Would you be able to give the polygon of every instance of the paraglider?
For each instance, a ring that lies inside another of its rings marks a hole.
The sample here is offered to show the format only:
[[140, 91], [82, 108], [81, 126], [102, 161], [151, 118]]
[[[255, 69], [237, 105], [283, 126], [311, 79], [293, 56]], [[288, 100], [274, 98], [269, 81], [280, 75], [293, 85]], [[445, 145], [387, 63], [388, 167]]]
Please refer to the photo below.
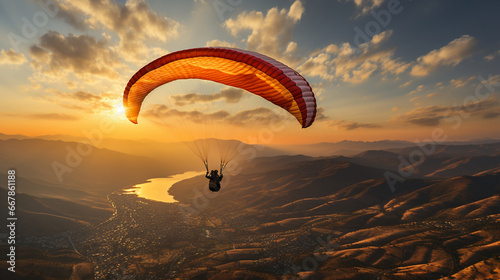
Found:
[[219, 191], [221, 187], [220, 182], [222, 181], [223, 177], [222, 170], [220, 175], [218, 175], [218, 171], [216, 170], [212, 170], [209, 175], [208, 169], [205, 177], [210, 180], [209, 183], [209, 189], [213, 192], [217, 192]]
[[[159, 58], [151, 62], [138, 71], [128, 82], [123, 95], [123, 103], [127, 118], [137, 125], [142, 103], [147, 95], [157, 87], [170, 82], [183, 79], [198, 79], [207, 80], [246, 90], [265, 99], [282, 108], [295, 117], [304, 129], [308, 127], [314, 122], [316, 114], [316, 100], [313, 92], [308, 82], [296, 71], [270, 57], [254, 52], [232, 48], [217, 47], [213, 48], [198, 48], [178, 51]], [[221, 158], [221, 174], [218, 184], [219, 188], [223, 170], [230, 160]], [[209, 167], [206, 157], [198, 155], [202, 160], [207, 170], [207, 179]], [[216, 175], [211, 180], [220, 177]]]

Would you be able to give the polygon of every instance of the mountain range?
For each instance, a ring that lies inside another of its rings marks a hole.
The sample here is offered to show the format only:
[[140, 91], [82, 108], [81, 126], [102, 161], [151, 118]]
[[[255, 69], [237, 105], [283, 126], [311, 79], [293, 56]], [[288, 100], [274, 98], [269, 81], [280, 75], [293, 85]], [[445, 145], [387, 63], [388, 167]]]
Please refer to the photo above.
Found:
[[[240, 158], [225, 173], [221, 191], [216, 195], [206, 196], [207, 180], [201, 176], [179, 182], [170, 189], [170, 193], [179, 202], [178, 213], [171, 217], [181, 217], [188, 208], [187, 225], [174, 230], [185, 231], [176, 242], [166, 241], [153, 247], [165, 257], [156, 258], [128, 251], [131, 258], [166, 266], [175, 265], [176, 274], [183, 279], [269, 279], [303, 277], [312, 279], [494, 279], [499, 274], [500, 228], [500, 143], [465, 143], [437, 144], [425, 150], [408, 142], [395, 141], [391, 143], [350, 143], [342, 148], [383, 146], [383, 149], [368, 149], [349, 156], [326, 152], [323, 156], [291, 155], [281, 147], [261, 147], [242, 144], [245, 149], [253, 149], [258, 157]], [[116, 240], [133, 240], [124, 224], [113, 225], [113, 217], [120, 217], [129, 210], [110, 203], [109, 195], [120, 196], [115, 192], [148, 179], [203, 168], [181, 143], [166, 144], [155, 141], [145, 145], [139, 141], [116, 141], [106, 147], [85, 146], [77, 142], [14, 137], [0, 141], [1, 175], [6, 178], [5, 170], [16, 169], [18, 230], [19, 238], [47, 240], [68, 232], [79, 237], [75, 239], [75, 245], [99, 256], [98, 236], [92, 236], [103, 227], [118, 228], [124, 235]], [[52, 271], [64, 262], [64, 277], [59, 278], [52, 274], [51, 279], [68, 279], [75, 269], [92, 268], [74, 248], [74, 244], [51, 249], [42, 246], [23, 251], [22, 256]], [[138, 220], [127, 214], [122, 219], [138, 222], [131, 230], [140, 229], [144, 232], [156, 232], [155, 222], [159, 204], [148, 211], [149, 201], [136, 199], [139, 207], [132, 212], [150, 218]], [[131, 273], [146, 276], [147, 270], [134, 264], [126, 269]], [[44, 259], [55, 254], [67, 256], [56, 263], [43, 263]], [[60, 178], [54, 168], [54, 161], [69, 168]], [[7, 208], [6, 190], [0, 196], [0, 207]], [[392, 186], [387, 178], [388, 172], [399, 177]], [[326, 149], [337, 144], [323, 143], [318, 145]], [[314, 269], [303, 264], [315, 259]], [[181, 218], [175, 218], [174, 225], [185, 223]], [[181, 160], [167, 160], [170, 153]], [[200, 244], [197, 252], [190, 244]], [[18, 279], [31, 279], [25, 275]]]

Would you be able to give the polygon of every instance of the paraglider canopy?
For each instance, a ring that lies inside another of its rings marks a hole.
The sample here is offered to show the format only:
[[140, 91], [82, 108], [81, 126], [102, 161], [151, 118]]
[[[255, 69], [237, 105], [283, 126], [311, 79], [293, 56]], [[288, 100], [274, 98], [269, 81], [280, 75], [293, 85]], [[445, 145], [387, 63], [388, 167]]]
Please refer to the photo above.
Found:
[[175, 52], [156, 59], [139, 70], [129, 81], [124, 91], [123, 100], [126, 115], [131, 122], [136, 123], [138, 118], [142, 103], [147, 95], [156, 88], [166, 83], [181, 79], [199, 79], [208, 80], [243, 89], [260, 96], [276, 105], [281, 107], [294, 116], [304, 128], [310, 126], [314, 121], [316, 114], [316, 99], [308, 82], [297, 72], [282, 63], [264, 55], [254, 52], [231, 48], [197, 48]]

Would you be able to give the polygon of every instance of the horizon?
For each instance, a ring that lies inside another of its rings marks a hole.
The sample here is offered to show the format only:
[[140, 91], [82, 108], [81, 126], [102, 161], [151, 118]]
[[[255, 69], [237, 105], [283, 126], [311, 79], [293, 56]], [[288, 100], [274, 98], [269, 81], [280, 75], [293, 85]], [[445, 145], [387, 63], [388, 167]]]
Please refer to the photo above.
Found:
[[[223, 139], [210, 137], [208, 138], [198, 138], [193, 140], [183, 141], [164, 142], [160, 140], [143, 138], [139, 139], [115, 138], [106, 138], [106, 140], [131, 141], [138, 142], [155, 142], [165, 144], [176, 144], [193, 141], [202, 140], [212, 140], [210, 139], [225, 141], [238, 141], [250, 145], [275, 146], [311, 145], [320, 144], [338, 144], [344, 142], [374, 143], [381, 142], [407, 142], [413, 144], [422, 143], [399, 139], [383, 139], [370, 141], [354, 140], [342, 140], [335, 142], [325, 142], [297, 143], [280, 144], [280, 143], [261, 144], [257, 143], [250, 143], [237, 139]], [[24, 137], [43, 140], [52, 141], [74, 142], [86, 139], [85, 136], [81, 136], [58, 134], [48, 134], [31, 136], [20, 134], [7, 134], [0, 131], [0, 135], [13, 137], [7, 139], [15, 139], [15, 137]], [[500, 142], [500, 139], [486, 137], [484, 138], [472, 138], [464, 140], [459, 140], [449, 139], [437, 142], [431, 141], [427, 142], [423, 141], [423, 143], [426, 143], [432, 142], [440, 144], [455, 143], [459, 144], [462, 143], [467, 143], [476, 144], [479, 142], [488, 142], [495, 143]], [[70, 140], [66, 138], [79, 138], [79, 140]], [[53, 139], [43, 139], [45, 138], [55, 138]], [[6, 140], [5, 138], [0, 140]]]

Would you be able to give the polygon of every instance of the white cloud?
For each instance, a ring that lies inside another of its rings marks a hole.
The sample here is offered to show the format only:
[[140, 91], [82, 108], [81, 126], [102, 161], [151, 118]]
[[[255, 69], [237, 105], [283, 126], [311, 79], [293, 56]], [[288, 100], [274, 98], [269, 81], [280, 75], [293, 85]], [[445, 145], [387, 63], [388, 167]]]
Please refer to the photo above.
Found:
[[334, 44], [331, 44], [325, 48], [325, 52], [328, 53], [338, 54], [339, 50], [339, 47], [338, 46]]
[[293, 3], [288, 11], [285, 9], [278, 10], [277, 7], [271, 8], [265, 15], [259, 11], [244, 12], [240, 14], [234, 19], [229, 19], [224, 22], [224, 26], [234, 37], [238, 36], [243, 32], [248, 30], [252, 32], [245, 40], [247, 45], [246, 48], [252, 50], [265, 54], [283, 61], [291, 66], [295, 64], [296, 57], [284, 53], [292, 41], [292, 34], [293, 28], [301, 18], [304, 11], [303, 3], [297, 0]]
[[208, 41], [206, 45], [208, 47], [222, 47], [237, 48], [237, 45], [233, 43], [230, 43], [226, 41], [221, 41], [216, 39], [214, 40]]
[[0, 65], [21, 65], [27, 62], [28, 62], [24, 54], [16, 52], [16, 51], [12, 49], [7, 50], [2, 49], [0, 55]]
[[345, 82], [354, 84], [361, 83], [368, 80], [377, 70], [384, 74], [392, 74], [399, 75], [408, 69], [409, 64], [393, 57], [395, 50], [379, 50], [381, 42], [386, 41], [392, 34], [392, 30], [387, 30], [377, 35], [369, 42], [363, 44], [357, 49], [353, 48], [349, 43], [343, 43], [340, 47], [332, 44], [317, 52], [297, 69], [307, 75], [320, 77], [330, 80], [337, 78]]
[[388, 30], [377, 34], [372, 37], [371, 43], [375, 45], [378, 45], [385, 41], [386, 41], [392, 36], [393, 32], [393, 30]]
[[329, 73], [330, 55], [325, 53], [321, 53], [314, 57], [309, 58], [307, 61], [297, 68], [298, 71], [306, 75], [313, 76], [317, 76], [327, 80], [331, 80], [335, 77]]
[[301, 19], [302, 13], [303, 15], [304, 9], [303, 4], [299, 1], [295, 1], [290, 8], [290, 9], [288, 13], [288, 17], [290, 18], [295, 22]]
[[443, 47], [438, 50], [434, 50], [425, 55], [418, 58], [411, 70], [411, 75], [416, 76], [427, 76], [431, 72], [435, 70], [440, 66], [456, 66], [463, 60], [471, 56], [475, 47], [477, 44], [477, 40], [469, 35], [463, 35], [463, 36], [450, 42], [449, 44]]
[[290, 54], [295, 52], [297, 49], [297, 43], [295, 42], [290, 42], [287, 47], [285, 52], [287, 53], [291, 53]]

